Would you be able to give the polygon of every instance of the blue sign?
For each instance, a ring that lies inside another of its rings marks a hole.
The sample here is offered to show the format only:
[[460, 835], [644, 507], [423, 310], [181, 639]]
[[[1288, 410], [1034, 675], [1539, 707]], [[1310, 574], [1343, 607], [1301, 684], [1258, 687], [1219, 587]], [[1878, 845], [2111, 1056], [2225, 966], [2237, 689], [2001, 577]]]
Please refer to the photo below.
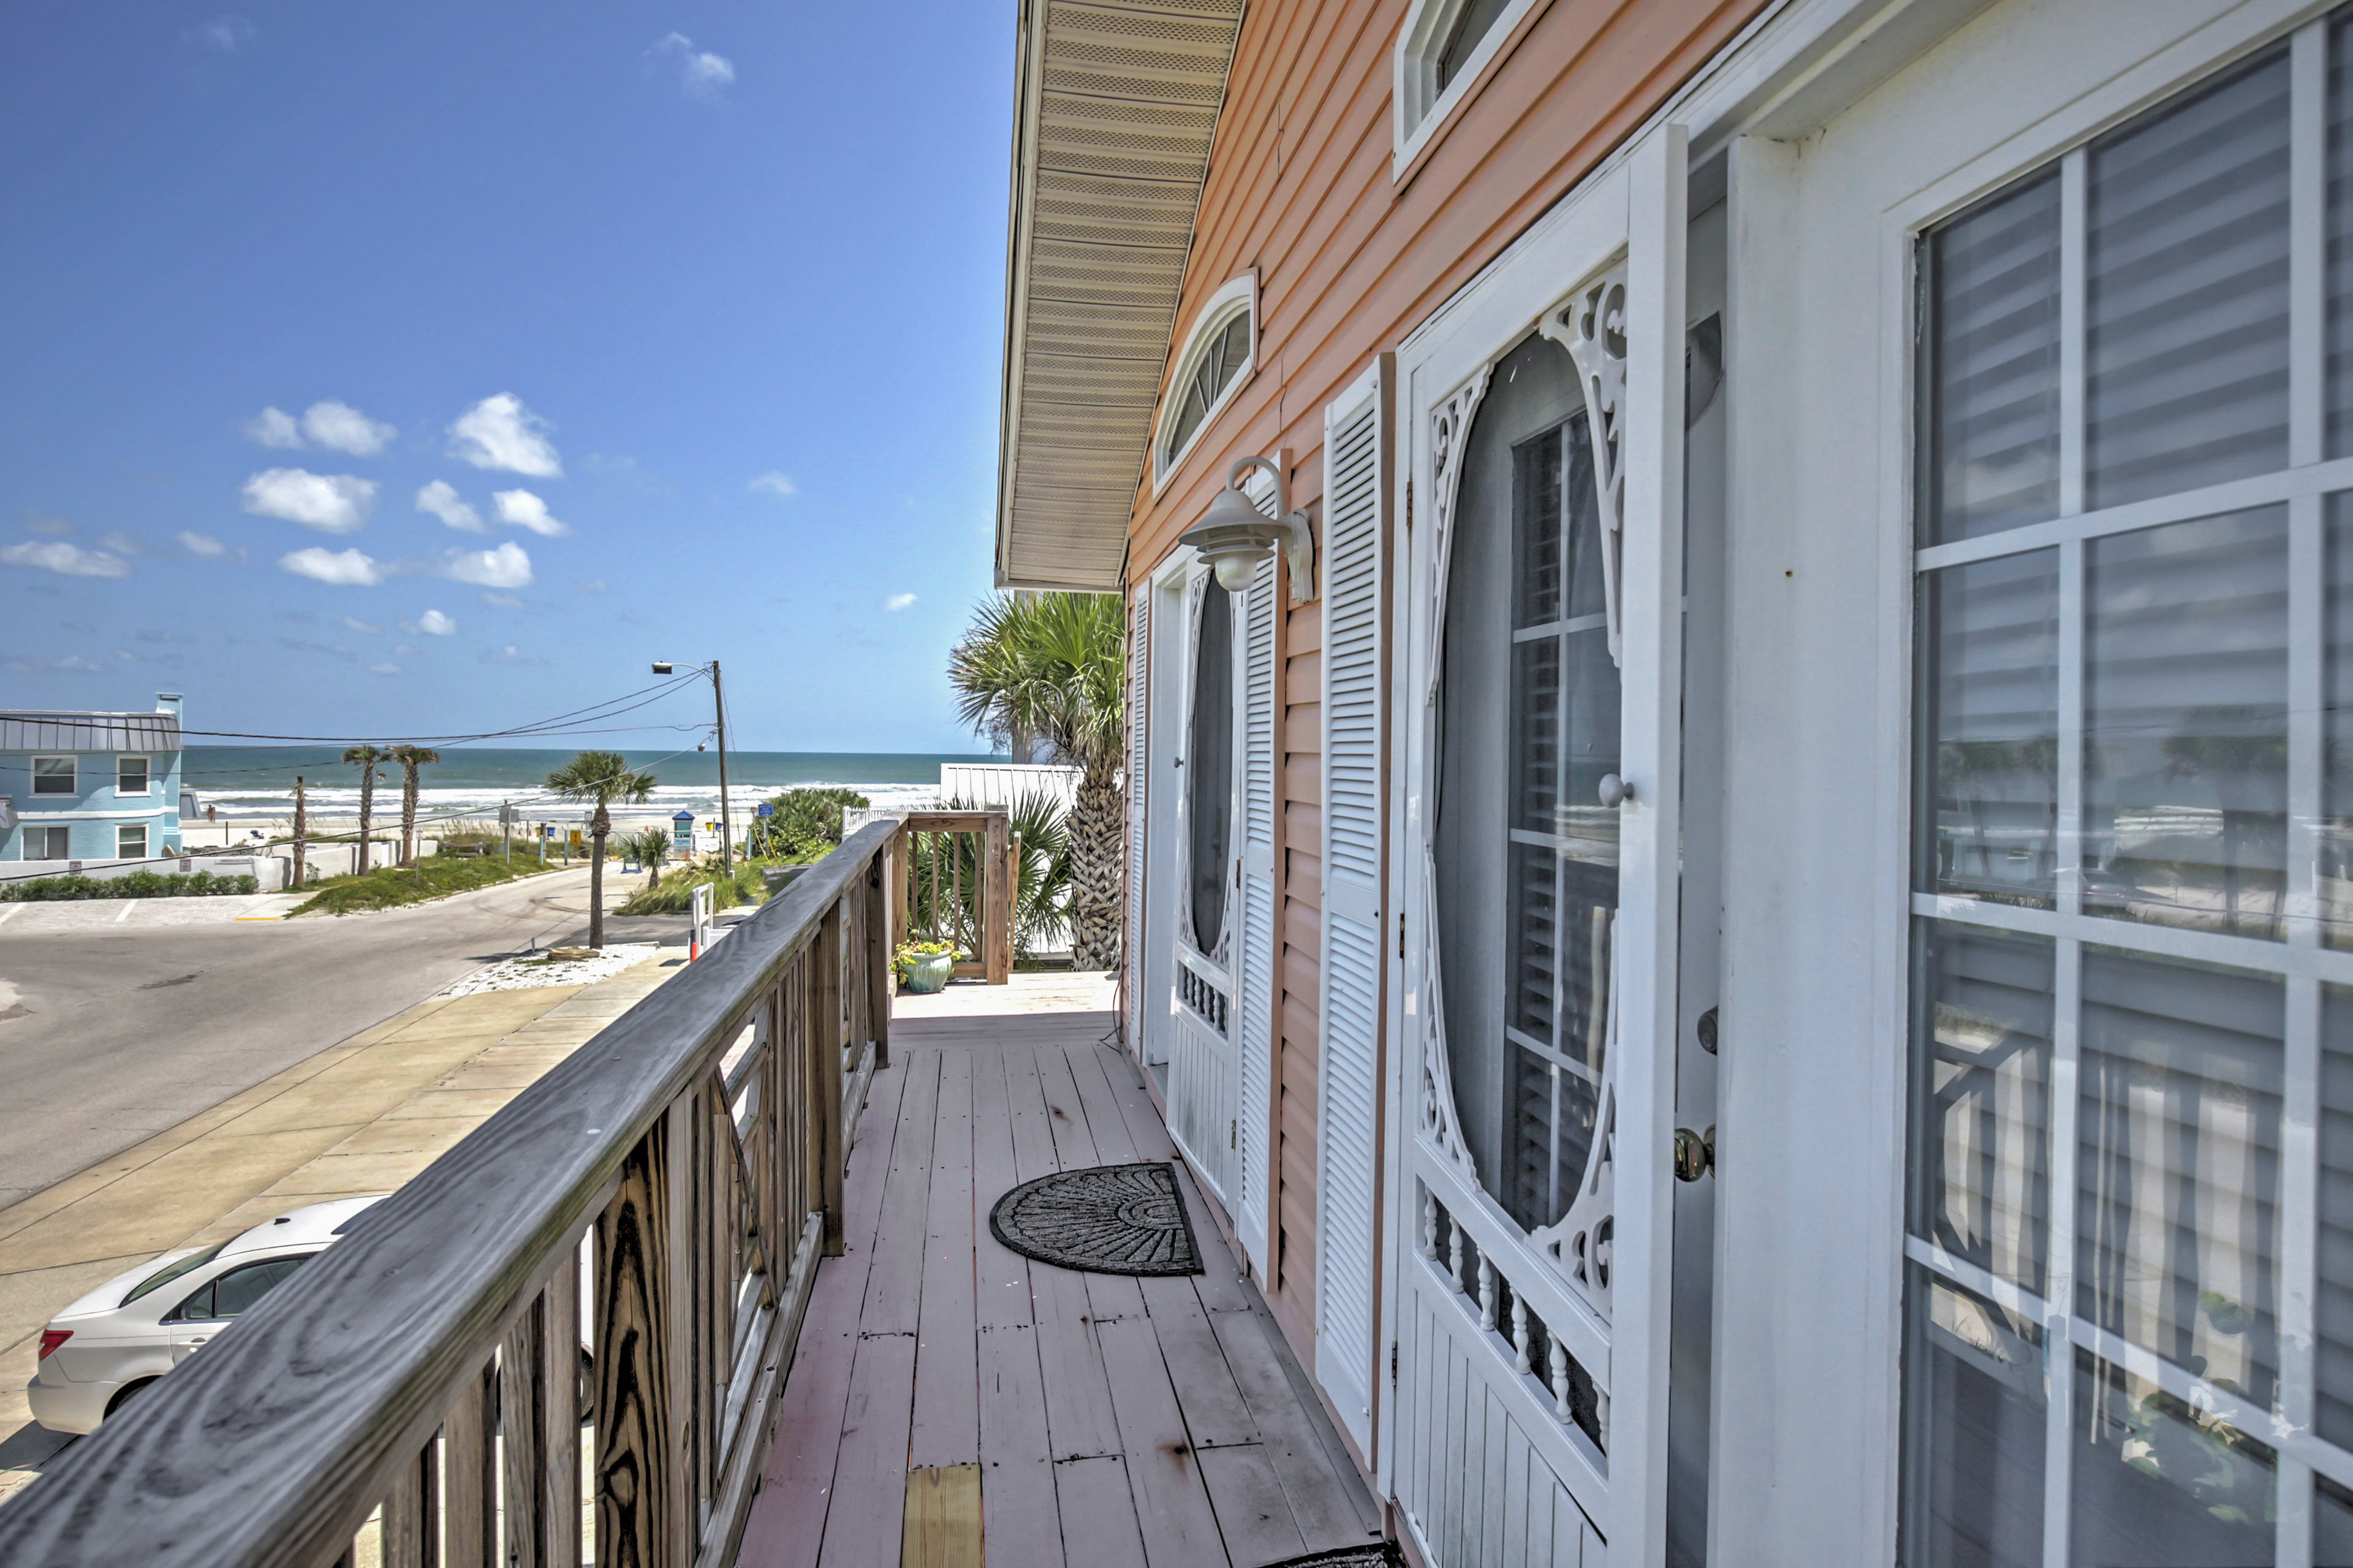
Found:
[[774, 806], [772, 802], [761, 802], [757, 808], [757, 816], [764, 818], [774, 816]]

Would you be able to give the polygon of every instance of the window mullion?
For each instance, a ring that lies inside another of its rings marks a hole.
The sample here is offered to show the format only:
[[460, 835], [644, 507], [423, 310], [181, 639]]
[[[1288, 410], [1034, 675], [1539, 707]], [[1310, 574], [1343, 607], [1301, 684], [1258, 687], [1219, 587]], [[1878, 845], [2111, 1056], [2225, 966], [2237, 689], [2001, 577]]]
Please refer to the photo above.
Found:
[[2084, 868], [2083, 784], [2084, 742], [2085, 544], [2079, 540], [2060, 546], [2056, 715], [2054, 880], [2058, 912], [2070, 917], [2081, 915]]
[[[2281, 1122], [2281, 1273], [2277, 1337], [2279, 1348], [2278, 1415], [2290, 1430], [2311, 1433], [2316, 1413], [2314, 1342], [2317, 1226], [2321, 986], [2316, 978], [2292, 976], [2286, 981], [2284, 1097]], [[2312, 1472], [2307, 1463], [2282, 1451], [2277, 1463], [2276, 1568], [2312, 1568]]]
[[2084, 510], [2085, 433], [2087, 153], [2080, 147], [2065, 155], [2061, 163], [2060, 331], [2059, 407], [2059, 513], [2064, 518]]
[[2326, 213], [2327, 198], [2327, 107], [2328, 27], [2325, 22], [2306, 26], [2295, 35], [2291, 45], [2289, 284], [2289, 464], [2294, 467], [2317, 462], [2324, 458], [2327, 300]]
[[2074, 1377], [2072, 1323], [2074, 1291], [2080, 986], [2080, 942], [2062, 939], [2054, 946], [2052, 1055], [2045, 1297], [2051, 1307], [2043, 1326], [2046, 1376], [2045, 1493], [2043, 1517], [2044, 1568], [2070, 1568]]
[[2323, 497], [2313, 495], [2295, 498], [2288, 505], [2287, 710], [2287, 801], [2285, 841], [2285, 937], [2292, 945], [2319, 946], [2322, 911], [2318, 883], [2319, 828], [2324, 808], [2326, 754], [2326, 536]]

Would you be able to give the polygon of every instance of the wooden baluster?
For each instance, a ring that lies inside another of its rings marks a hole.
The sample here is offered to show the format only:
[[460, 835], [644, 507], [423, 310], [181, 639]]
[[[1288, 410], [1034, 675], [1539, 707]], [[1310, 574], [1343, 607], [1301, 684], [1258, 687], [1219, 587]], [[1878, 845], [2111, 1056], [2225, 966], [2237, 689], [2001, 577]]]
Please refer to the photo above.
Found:
[[1456, 1289], [1466, 1293], [1470, 1289], [1464, 1233], [1459, 1222], [1450, 1214], [1447, 1218], [1450, 1234], [1450, 1272]]
[[1555, 1395], [1556, 1419], [1565, 1425], [1573, 1422], [1568, 1370], [1568, 1357], [1560, 1341], [1556, 1337], [1550, 1342], [1549, 1357], [1550, 1384]]
[[893, 924], [886, 932], [885, 950], [895, 954], [896, 946], [913, 931], [908, 870], [913, 844], [911, 837], [902, 829], [893, 834], [888, 842], [889, 884]]
[[1439, 1221], [1437, 1202], [1433, 1194], [1425, 1188], [1421, 1195], [1422, 1226], [1421, 1252], [1425, 1259], [1434, 1262], [1438, 1257]]
[[706, 1363], [698, 1357], [696, 1337], [710, 1272], [705, 1248], [698, 1243], [702, 1201], [707, 1190], [707, 1127], [699, 1128], [697, 1095], [691, 1090], [673, 1099], [667, 1114], [671, 1179], [668, 1182], [668, 1324], [669, 1396], [671, 1456], [668, 1544], [675, 1565], [692, 1563], [698, 1526], [702, 1445], [701, 1413], [711, 1396]]
[[438, 1560], [438, 1440], [429, 1438], [420, 1452], [401, 1468], [385, 1500], [380, 1540], [383, 1568], [428, 1568]]
[[542, 1468], [539, 1441], [542, 1431], [540, 1305], [534, 1300], [509, 1331], [501, 1344], [498, 1362], [499, 1405], [501, 1411], [501, 1537], [506, 1568], [543, 1568], [539, 1510]]
[[843, 1186], [844, 1168], [841, 1131], [842, 1089], [839, 990], [841, 932], [839, 903], [826, 914], [809, 948], [807, 1025], [811, 1071], [807, 1120], [811, 1155], [809, 1194], [811, 1206], [824, 1211], [822, 1255], [842, 1256], [844, 1245]]
[[985, 861], [982, 870], [976, 936], [986, 948], [982, 957], [987, 984], [1004, 984], [1009, 983], [1013, 955], [1013, 865], [1008, 816], [994, 813], [987, 818], [983, 847]]
[[1493, 1331], [1497, 1328], [1498, 1308], [1496, 1289], [1496, 1272], [1490, 1258], [1482, 1253], [1477, 1263], [1478, 1295], [1481, 1310], [1481, 1323], [1483, 1331]]
[[560, 1249], [543, 1289], [541, 1329], [541, 1537], [545, 1568], [576, 1568], [581, 1562], [580, 1431], [579, 1386], [581, 1375], [580, 1312], [580, 1247], [577, 1241]]
[[595, 1477], [596, 1536], [594, 1562], [607, 1568], [684, 1568], [673, 1546], [681, 1523], [675, 1517], [677, 1481], [672, 1419], [670, 1329], [677, 1305], [671, 1299], [670, 1121], [662, 1116], [624, 1160], [617, 1192], [597, 1221], [593, 1332], [597, 1376]]
[[1510, 1318], [1512, 1340], [1515, 1349], [1516, 1370], [1523, 1374], [1532, 1373], [1531, 1348], [1528, 1329], [1528, 1316], [1525, 1301], [1516, 1288], [1513, 1292]]
[[494, 1558], [492, 1425], [495, 1393], [492, 1370], [487, 1365], [463, 1381], [457, 1401], [444, 1417], [444, 1486], [446, 1508], [442, 1568], [489, 1568]]
[[870, 1029], [873, 1047], [872, 1068], [878, 1072], [889, 1066], [889, 1026], [892, 997], [891, 961], [892, 953], [889, 926], [888, 867], [896, 862], [892, 846], [879, 854], [868, 868], [869, 898], [865, 962]]
[[728, 1142], [733, 1108], [727, 1106], [723, 1080], [714, 1072], [712, 1089], [705, 1089], [705, 1110], [695, 1121], [700, 1138], [698, 1249], [701, 1256], [696, 1279], [702, 1331], [691, 1389], [696, 1421], [698, 1496], [707, 1497], [715, 1492], [724, 1391], [732, 1372], [733, 1317], [742, 1258], [733, 1150]]

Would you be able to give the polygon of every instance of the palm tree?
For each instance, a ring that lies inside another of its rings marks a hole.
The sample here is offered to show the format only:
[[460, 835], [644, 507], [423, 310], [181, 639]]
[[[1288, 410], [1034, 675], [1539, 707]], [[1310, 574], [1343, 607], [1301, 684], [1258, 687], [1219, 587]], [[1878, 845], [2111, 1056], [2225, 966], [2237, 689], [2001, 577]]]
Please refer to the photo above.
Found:
[[438, 763], [442, 759], [436, 750], [414, 744], [403, 744], [391, 748], [389, 759], [401, 764], [405, 773], [402, 806], [402, 865], [413, 865], [417, 856], [416, 828], [419, 787], [419, 772], [422, 766]]
[[648, 888], [658, 888], [660, 872], [671, 848], [671, 832], [668, 829], [658, 826], [647, 827], [620, 840], [618, 847], [625, 859], [633, 858], [639, 860], [648, 868]]
[[373, 795], [378, 763], [390, 760], [392, 752], [371, 742], [348, 748], [343, 754], [343, 763], [362, 768], [359, 845], [357, 852], [356, 871], [364, 875], [370, 868], [370, 834], [373, 814]]
[[631, 771], [619, 752], [592, 750], [580, 752], [570, 763], [548, 774], [544, 787], [551, 793], [568, 801], [593, 803], [595, 809], [589, 825], [592, 837], [589, 948], [600, 950], [602, 932], [602, 879], [607, 839], [612, 826], [608, 809], [612, 803], [639, 804], [648, 799], [658, 780], [650, 773]]
[[1069, 907], [1075, 969], [1105, 970], [1117, 961], [1124, 868], [1124, 804], [1119, 776], [1124, 740], [1124, 610], [1117, 596], [1050, 592], [999, 596], [980, 605], [968, 632], [950, 655], [949, 674], [963, 720], [999, 744], [1024, 731], [1082, 773], [1068, 827], [1071, 880]]

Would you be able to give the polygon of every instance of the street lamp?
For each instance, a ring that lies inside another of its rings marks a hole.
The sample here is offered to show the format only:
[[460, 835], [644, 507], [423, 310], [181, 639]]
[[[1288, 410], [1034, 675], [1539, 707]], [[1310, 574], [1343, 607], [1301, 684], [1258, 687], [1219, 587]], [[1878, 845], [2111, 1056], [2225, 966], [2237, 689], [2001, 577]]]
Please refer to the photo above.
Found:
[[[1287, 483], [1281, 465], [1264, 457], [1246, 457], [1232, 464], [1225, 488], [1214, 498], [1201, 520], [1185, 531], [1178, 542], [1193, 546], [1211, 566], [1220, 584], [1230, 593], [1243, 593], [1258, 565], [1280, 547], [1290, 567], [1290, 599], [1296, 604], [1314, 599], [1314, 542], [1307, 512], [1288, 509]], [[1271, 476], [1275, 489], [1277, 517], [1271, 518], [1241, 490], [1245, 474], [1254, 466]]]
[[[732, 819], [730, 812], [726, 759], [723, 697], [720, 662], [714, 658], [707, 667], [689, 666], [691, 669], [710, 679], [713, 687], [722, 818], [722, 860], [723, 872], [732, 872]], [[675, 671], [671, 661], [655, 661], [650, 668], [654, 675], [669, 675]]]

